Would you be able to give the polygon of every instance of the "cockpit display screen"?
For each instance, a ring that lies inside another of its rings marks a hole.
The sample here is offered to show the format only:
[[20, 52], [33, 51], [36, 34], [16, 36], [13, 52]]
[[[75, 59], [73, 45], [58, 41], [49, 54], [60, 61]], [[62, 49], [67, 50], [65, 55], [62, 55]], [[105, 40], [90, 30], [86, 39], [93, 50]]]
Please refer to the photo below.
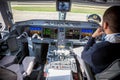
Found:
[[57, 35], [58, 31], [57, 28], [44, 28], [43, 31], [43, 37], [46, 38], [57, 39]]
[[81, 29], [81, 38], [83, 38], [87, 36], [88, 37], [92, 36], [92, 35], [94, 31], [93, 29]]
[[79, 39], [80, 35], [80, 30], [79, 29], [75, 29], [69, 28], [71, 29], [66, 29], [65, 36], [66, 39]]
[[32, 26], [28, 29], [30, 29], [30, 35], [32, 36], [34, 34], [39, 34], [37, 35], [41, 36], [42, 30], [42, 28], [40, 27], [34, 27]]

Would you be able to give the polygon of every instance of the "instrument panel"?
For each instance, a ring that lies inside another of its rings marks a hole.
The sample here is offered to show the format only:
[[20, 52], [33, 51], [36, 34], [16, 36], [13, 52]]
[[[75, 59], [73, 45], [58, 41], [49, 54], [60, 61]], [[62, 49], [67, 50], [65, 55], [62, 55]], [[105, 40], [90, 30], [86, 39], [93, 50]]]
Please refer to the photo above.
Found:
[[[43, 27], [30, 26], [25, 28], [29, 29], [29, 34], [31, 38], [34, 34], [38, 34], [40, 37], [45, 38], [53, 39], [57, 39], [58, 32], [58, 28], [56, 27], [52, 28], [41, 26]], [[65, 28], [65, 39], [81, 39], [87, 36], [88, 37], [90, 37], [96, 29], [97, 28]]]
[[35, 34], [38, 34], [40, 37], [42, 33], [42, 28], [40, 27], [29, 26], [28, 28], [30, 33], [29, 35], [31, 36]]
[[64, 28], [65, 32], [65, 39], [72, 39], [79, 40], [87, 36], [88, 37], [92, 35], [92, 34], [96, 29], [99, 25], [99, 24], [93, 22], [89, 22], [73, 21], [64, 21], [60, 20], [62, 21], [58, 20], [27, 20], [29, 21], [25, 21], [17, 23], [17, 25], [15, 25], [16, 28], [19, 34], [20, 34], [25, 31], [28, 32], [29, 32], [29, 36], [31, 37], [35, 34], [37, 34], [42, 38], [57, 39], [58, 37], [58, 32], [60, 28]]
[[[26, 26], [25, 28], [24, 26], [24, 31], [28, 30], [26, 31], [29, 32], [29, 36], [31, 37], [35, 34], [39, 35], [41, 38], [57, 39], [58, 37], [57, 38], [58, 34], [58, 29], [60, 28], [54, 27], [50, 28], [52, 27], [37, 26]], [[90, 37], [96, 29], [97, 28], [65, 28], [65, 39], [74, 39], [78, 40], [83, 38], [87, 36], [88, 37]]]
[[41, 37], [44, 38], [57, 39], [57, 36], [58, 32], [57, 28], [46, 28], [48, 27], [44, 28], [43, 26], [41, 27], [32, 26], [28, 27], [29, 31], [28, 29], [29, 33], [30, 37], [31, 37], [35, 34], [37, 34]]
[[[61, 48], [61, 46], [65, 46], [69, 48], [69, 46], [71, 46], [76, 47], [80, 45], [84, 45], [88, 42], [87, 41], [89, 38], [98, 27], [99, 26], [101, 26], [98, 23], [92, 22], [75, 21], [54, 20], [29, 20], [25, 21], [18, 22], [10, 29], [12, 30], [16, 30], [18, 34], [19, 35], [20, 35], [24, 32], [27, 32], [29, 37], [31, 37], [33, 42], [38, 43], [46, 43], [51, 44], [53, 42], [59, 47]], [[36, 36], [37, 34], [37, 37], [34, 37], [32, 36]]]
[[46, 38], [57, 39], [58, 29], [56, 28], [43, 28], [43, 38]]

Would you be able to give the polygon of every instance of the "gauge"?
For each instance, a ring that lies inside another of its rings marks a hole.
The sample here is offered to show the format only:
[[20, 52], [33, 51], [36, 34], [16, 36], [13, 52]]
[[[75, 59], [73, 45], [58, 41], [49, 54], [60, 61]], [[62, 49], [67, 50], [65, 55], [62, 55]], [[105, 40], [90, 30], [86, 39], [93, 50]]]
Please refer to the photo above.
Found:
[[34, 34], [39, 34], [37, 35], [41, 36], [42, 30], [42, 28], [40, 27], [31, 26], [30, 29], [30, 35], [32, 36]]
[[55, 28], [44, 28], [43, 31], [43, 37], [45, 38], [49, 38], [56, 39], [57, 37], [58, 30]]
[[80, 30], [79, 29], [75, 29], [70, 28], [66, 29], [65, 35], [66, 33], [65, 38], [68, 39], [79, 39], [80, 35]]

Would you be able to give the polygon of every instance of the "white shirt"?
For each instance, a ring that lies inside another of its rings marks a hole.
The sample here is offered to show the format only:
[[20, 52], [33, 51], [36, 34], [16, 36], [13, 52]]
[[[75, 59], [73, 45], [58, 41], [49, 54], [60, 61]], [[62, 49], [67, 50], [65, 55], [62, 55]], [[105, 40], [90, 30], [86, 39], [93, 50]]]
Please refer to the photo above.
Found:
[[111, 43], [120, 43], [120, 33], [116, 33], [112, 34], [107, 34], [105, 37], [105, 41], [107, 41]]

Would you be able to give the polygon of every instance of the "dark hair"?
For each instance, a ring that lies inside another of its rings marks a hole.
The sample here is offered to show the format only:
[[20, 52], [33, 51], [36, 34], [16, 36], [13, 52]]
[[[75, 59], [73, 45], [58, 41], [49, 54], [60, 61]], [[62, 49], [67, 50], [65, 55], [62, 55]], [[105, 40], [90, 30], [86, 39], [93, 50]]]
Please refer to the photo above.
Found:
[[103, 21], [107, 22], [111, 31], [115, 33], [119, 33], [120, 31], [120, 6], [112, 6], [106, 10], [103, 16]]

